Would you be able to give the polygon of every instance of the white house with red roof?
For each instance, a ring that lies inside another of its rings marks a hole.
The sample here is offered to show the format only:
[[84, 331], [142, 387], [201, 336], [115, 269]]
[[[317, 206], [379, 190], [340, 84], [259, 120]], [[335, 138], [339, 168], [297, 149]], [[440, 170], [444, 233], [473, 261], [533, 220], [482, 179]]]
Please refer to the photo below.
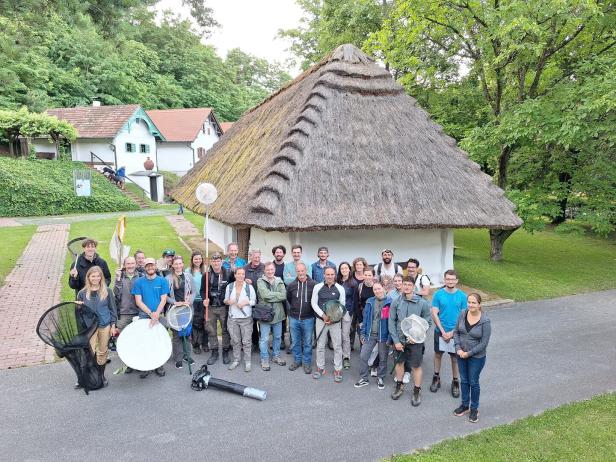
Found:
[[172, 172], [181, 176], [187, 173], [194, 165], [218, 140], [222, 135], [223, 131], [211, 108], [187, 108], [183, 109], [146, 110], [146, 113], [160, 131], [163, 137], [157, 141], [157, 165], [160, 170]]

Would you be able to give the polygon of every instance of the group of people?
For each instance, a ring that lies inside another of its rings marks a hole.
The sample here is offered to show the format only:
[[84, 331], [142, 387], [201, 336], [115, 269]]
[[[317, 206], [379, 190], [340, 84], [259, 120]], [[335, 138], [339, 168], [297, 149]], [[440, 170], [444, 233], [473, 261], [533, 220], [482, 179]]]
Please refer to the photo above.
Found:
[[[116, 271], [113, 291], [109, 290], [112, 278], [106, 263], [96, 252], [96, 242], [90, 239], [83, 242], [84, 250], [71, 270], [69, 283], [76, 291], [78, 302], [87, 304], [99, 313], [99, 327], [91, 342], [99, 366], [104, 370], [108, 354], [107, 346], [109, 338], [117, 335], [137, 316], [164, 324], [164, 312], [173, 305], [187, 305], [193, 308], [191, 351], [182, 350], [182, 334], [174, 331], [172, 359], [179, 370], [185, 362], [194, 363], [192, 355], [210, 351], [207, 365], [213, 365], [221, 358], [231, 371], [243, 363], [246, 373], [252, 370], [252, 349], [259, 348], [261, 370], [269, 372], [272, 364], [284, 367], [285, 333], [289, 334], [290, 371], [300, 370], [318, 380], [326, 375], [325, 349], [328, 344], [333, 351], [333, 381], [343, 381], [343, 371], [351, 368], [351, 352], [359, 338], [359, 377], [354, 386], [360, 388], [370, 384], [370, 376], [375, 376], [378, 389], [384, 389], [388, 358], [392, 355], [395, 387], [391, 396], [395, 401], [403, 395], [405, 384], [413, 380], [411, 404], [418, 407], [421, 403], [422, 367], [425, 343], [416, 342], [402, 330], [402, 321], [413, 315], [422, 318], [428, 327], [434, 324], [434, 371], [429, 391], [437, 393], [441, 386], [440, 372], [443, 353], [450, 355], [453, 379], [450, 392], [455, 399], [461, 396], [461, 404], [453, 413], [458, 416], [469, 415], [469, 420], [477, 422], [480, 395], [479, 377], [486, 360], [486, 349], [491, 335], [490, 320], [481, 309], [481, 296], [476, 293], [466, 294], [457, 287], [459, 277], [453, 269], [444, 273], [444, 287], [435, 291], [429, 303], [431, 281], [427, 275], [421, 274], [419, 260], [410, 257], [404, 268], [393, 261], [393, 253], [389, 248], [382, 251], [382, 261], [372, 267], [361, 257], [336, 265], [330, 259], [327, 247], [318, 248], [318, 260], [311, 264], [304, 263], [301, 244], [291, 247], [292, 260], [285, 262], [287, 249], [281, 244], [272, 248], [272, 261], [263, 262], [260, 249], [251, 249], [248, 260], [241, 259], [237, 243], [228, 244], [226, 257], [219, 253], [212, 254], [208, 269], [202, 252], [194, 251], [185, 266], [183, 258], [170, 249], [163, 252], [161, 260], [149, 259], [140, 251], [125, 259], [121, 268]], [[333, 302], [344, 312], [335, 319], [328, 310]], [[153, 371], [159, 376], [165, 376], [164, 366]], [[146, 378], [152, 371], [140, 371], [140, 378]], [[315, 370], [312, 365], [313, 350], [316, 346]]]

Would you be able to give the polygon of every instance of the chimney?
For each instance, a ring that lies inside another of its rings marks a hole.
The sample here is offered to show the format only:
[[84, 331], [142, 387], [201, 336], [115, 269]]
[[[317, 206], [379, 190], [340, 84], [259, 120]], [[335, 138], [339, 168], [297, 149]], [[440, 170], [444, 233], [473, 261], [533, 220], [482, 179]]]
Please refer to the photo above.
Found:
[[101, 101], [95, 98], [94, 100], [93, 98], [92, 105], [94, 107], [100, 107], [101, 105]]

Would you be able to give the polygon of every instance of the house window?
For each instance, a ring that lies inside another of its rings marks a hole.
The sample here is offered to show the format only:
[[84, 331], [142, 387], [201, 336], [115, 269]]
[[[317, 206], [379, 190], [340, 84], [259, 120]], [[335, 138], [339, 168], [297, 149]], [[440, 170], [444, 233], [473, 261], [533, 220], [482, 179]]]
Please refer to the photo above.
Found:
[[140, 147], [140, 152], [143, 153], [149, 153], [150, 151], [150, 146], [147, 144], [141, 144]]
[[127, 153], [128, 152], [136, 152], [136, 145], [132, 143], [126, 143], [125, 148]]
[[200, 146], [197, 150], [197, 155], [199, 160], [200, 159], [204, 156], [206, 152], [205, 148], [201, 147]]

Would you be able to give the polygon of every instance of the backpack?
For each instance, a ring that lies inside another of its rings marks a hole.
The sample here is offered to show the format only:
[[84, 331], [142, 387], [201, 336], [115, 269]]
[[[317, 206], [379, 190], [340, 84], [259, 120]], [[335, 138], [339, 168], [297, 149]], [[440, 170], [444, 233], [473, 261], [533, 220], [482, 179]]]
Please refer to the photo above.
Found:
[[[378, 277], [380, 277], [382, 271], [382, 267], [383, 263], [381, 262], [375, 266], [375, 275]], [[398, 267], [402, 270], [401, 266], [393, 262], [394, 268], [395, 271]], [[397, 272], [396, 274], [398, 274]]]
[[431, 281], [428, 275], [426, 275], [419, 273], [418, 276], [419, 283], [419, 287], [422, 288], [424, 287], [424, 285], [422, 281], [423, 276], [424, 277], [428, 278], [429, 284], [430, 285], [431, 285]]

